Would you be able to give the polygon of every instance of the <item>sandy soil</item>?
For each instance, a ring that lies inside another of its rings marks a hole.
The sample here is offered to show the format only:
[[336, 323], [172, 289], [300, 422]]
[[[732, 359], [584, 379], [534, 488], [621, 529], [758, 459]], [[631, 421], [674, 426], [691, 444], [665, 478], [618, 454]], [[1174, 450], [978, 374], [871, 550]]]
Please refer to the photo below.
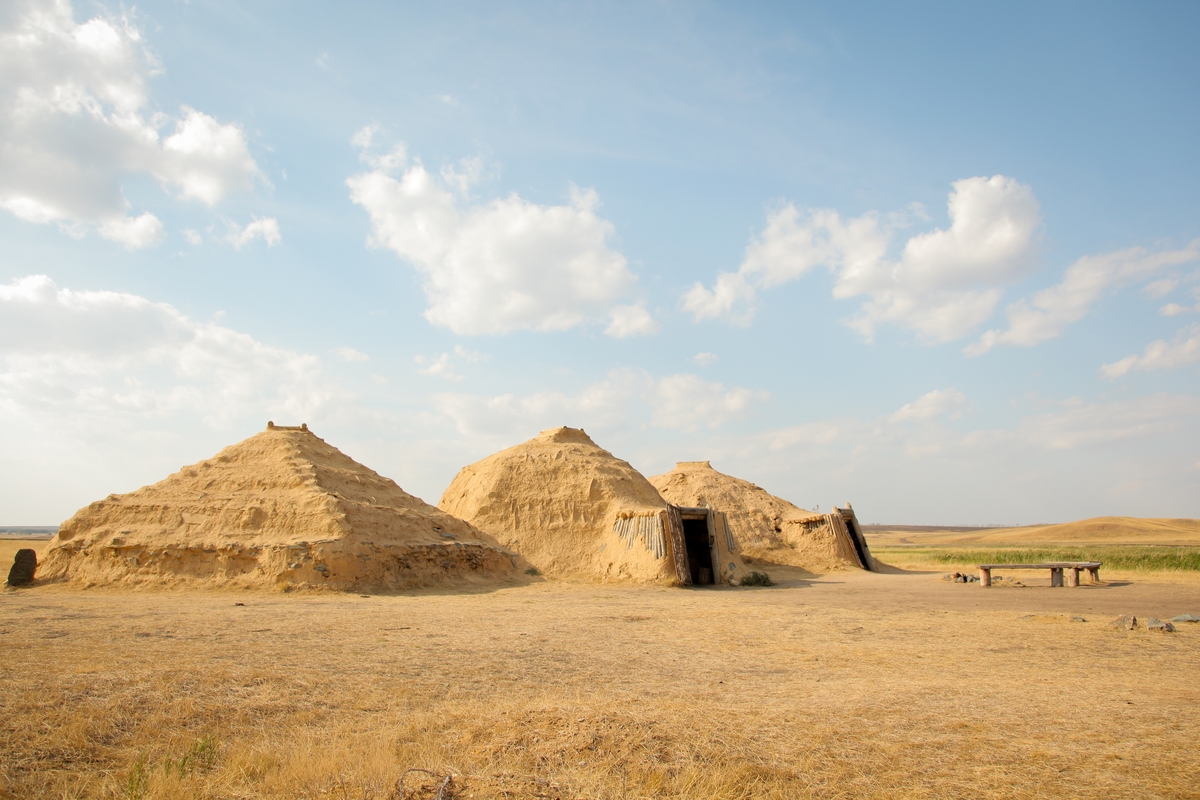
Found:
[[1171, 634], [1109, 630], [1104, 623], [1119, 613], [1165, 616], [1200, 612], [1200, 586], [1148, 580], [1066, 589], [992, 589], [944, 583], [937, 574], [840, 572], [822, 576], [781, 568], [779, 587], [675, 589], [547, 582], [489, 592], [372, 596], [243, 592], [80, 591], [50, 587], [0, 593], [0, 797], [383, 798], [406, 767], [456, 773], [456, 797], [1041, 797], [1179, 797], [1200, 795], [1200, 685], [1200, 623]]

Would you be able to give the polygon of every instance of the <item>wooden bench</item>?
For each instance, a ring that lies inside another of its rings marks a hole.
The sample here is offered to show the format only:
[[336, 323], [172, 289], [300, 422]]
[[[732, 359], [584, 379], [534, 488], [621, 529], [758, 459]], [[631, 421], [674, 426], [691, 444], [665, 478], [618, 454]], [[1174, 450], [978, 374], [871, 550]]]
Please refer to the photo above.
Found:
[[1062, 587], [1064, 583], [1064, 571], [1066, 571], [1066, 587], [1077, 587], [1079, 583], [1079, 576], [1080, 570], [1087, 570], [1092, 581], [1099, 582], [1099, 568], [1103, 562], [1052, 562], [1037, 564], [997, 564], [979, 565], [981, 587], [991, 587], [991, 570], [996, 569], [1012, 570], [1017, 569], [1049, 569], [1051, 573], [1051, 587]]

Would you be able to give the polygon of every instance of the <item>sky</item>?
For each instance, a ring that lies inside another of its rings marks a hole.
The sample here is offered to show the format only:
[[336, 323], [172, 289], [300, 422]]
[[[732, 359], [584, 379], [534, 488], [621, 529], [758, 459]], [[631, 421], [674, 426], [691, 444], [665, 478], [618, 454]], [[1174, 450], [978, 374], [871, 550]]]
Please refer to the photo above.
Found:
[[810, 509], [852, 503], [862, 522], [951, 525], [1056, 522], [1103, 515], [1200, 517], [1200, 18], [1200, 4], [716, 3], [479, 3], [85, 2], [10, 0], [0, 14], [0, 524], [55, 525], [89, 502], [152, 483], [266, 427], [305, 422], [326, 441], [432, 504], [461, 467], [560, 424], [584, 428], [599, 445], [651, 476], [698, 459]]

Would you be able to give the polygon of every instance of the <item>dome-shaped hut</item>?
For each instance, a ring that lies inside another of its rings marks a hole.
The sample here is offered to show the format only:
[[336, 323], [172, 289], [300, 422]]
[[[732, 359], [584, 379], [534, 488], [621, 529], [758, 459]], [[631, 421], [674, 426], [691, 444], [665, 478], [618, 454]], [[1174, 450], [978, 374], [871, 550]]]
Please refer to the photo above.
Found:
[[716, 471], [708, 461], [677, 462], [675, 470], [647, 479], [668, 502], [686, 506], [710, 506], [724, 511], [745, 555], [765, 561], [821, 570], [849, 567], [873, 569], [873, 561], [853, 510], [848, 503], [845, 508], [835, 508], [828, 515], [804, 510], [750, 482]]
[[350, 591], [391, 591], [461, 582], [488, 581], [514, 574], [520, 565], [517, 555], [500, 547], [493, 537], [403, 491], [397, 484], [349, 458], [304, 427], [283, 427], [268, 423], [268, 429], [222, 451], [214, 457], [183, 469], [158, 483], [92, 503], [63, 524], [49, 546], [38, 572], [39, 580], [68, 580], [86, 585], [111, 584], [178, 584], [328, 588]]
[[672, 506], [635, 468], [595, 444], [583, 430], [563, 427], [543, 431], [539, 436], [463, 468], [444, 493], [438, 507], [473, 524], [523, 556], [543, 574], [682, 584], [736, 583], [747, 574], [722, 514], [711, 509]]

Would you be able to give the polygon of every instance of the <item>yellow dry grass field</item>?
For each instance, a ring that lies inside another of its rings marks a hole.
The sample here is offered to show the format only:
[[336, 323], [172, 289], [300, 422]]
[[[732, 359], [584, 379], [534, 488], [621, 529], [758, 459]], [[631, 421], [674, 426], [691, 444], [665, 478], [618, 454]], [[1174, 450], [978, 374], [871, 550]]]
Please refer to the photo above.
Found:
[[[1200, 623], [1170, 634], [1107, 629], [1105, 622], [1122, 612], [1163, 617], [1200, 612], [1200, 586], [1148, 580], [1056, 589], [992, 589], [942, 582], [938, 574], [835, 572], [820, 576], [788, 568], [771, 568], [777, 587], [678, 589], [541, 581], [484, 591], [373, 596], [315, 593], [78, 590], [55, 586], [0, 592], [0, 797], [12, 798], [388, 798], [406, 768], [454, 775], [447, 797], [572, 798], [1200, 797]], [[409, 774], [406, 797], [434, 798], [440, 781], [432, 775]]]
[[39, 561], [49, 542], [48, 538], [27, 539], [11, 537], [0, 537], [0, 566], [3, 570], [3, 575], [0, 575], [0, 582], [2, 582], [12, 564], [16, 554], [21, 549], [33, 549], [38, 555]]

